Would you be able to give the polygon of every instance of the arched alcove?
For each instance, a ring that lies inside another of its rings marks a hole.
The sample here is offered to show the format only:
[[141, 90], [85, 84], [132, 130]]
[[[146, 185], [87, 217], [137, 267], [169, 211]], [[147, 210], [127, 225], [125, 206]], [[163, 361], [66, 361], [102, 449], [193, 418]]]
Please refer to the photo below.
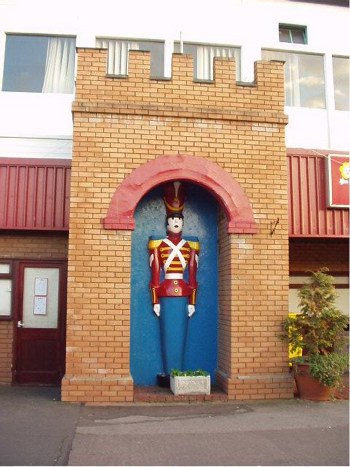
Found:
[[[218, 202], [207, 190], [193, 183], [183, 182], [186, 198], [183, 212], [184, 218], [182, 238], [197, 238], [200, 244], [199, 265], [196, 276], [199, 285], [196, 303], [196, 311], [187, 324], [187, 333], [184, 357], [184, 367], [192, 370], [202, 368], [210, 372], [213, 384], [216, 378], [218, 342]], [[149, 238], [164, 238], [167, 234], [165, 224], [166, 211], [164, 206], [162, 185], [150, 190], [140, 201], [134, 213], [135, 227], [131, 236], [130, 339], [130, 370], [134, 383], [139, 386], [152, 386], [156, 384], [156, 375], [165, 372], [162, 363], [160, 320], [154, 313], [149, 285], [151, 276], [148, 246]], [[184, 275], [188, 281], [188, 270]]]
[[103, 222], [104, 228], [120, 230], [133, 230], [135, 225], [134, 212], [141, 198], [153, 188], [165, 182], [172, 180], [179, 180], [193, 182], [205, 188], [216, 198], [223, 209], [226, 216], [228, 233], [257, 233], [257, 227], [249, 200], [241, 186], [231, 175], [216, 164], [204, 158], [186, 155], [173, 155], [169, 156], [162, 156], [147, 163], [137, 168], [129, 175], [125, 179], [116, 190], [111, 201], [107, 215]]

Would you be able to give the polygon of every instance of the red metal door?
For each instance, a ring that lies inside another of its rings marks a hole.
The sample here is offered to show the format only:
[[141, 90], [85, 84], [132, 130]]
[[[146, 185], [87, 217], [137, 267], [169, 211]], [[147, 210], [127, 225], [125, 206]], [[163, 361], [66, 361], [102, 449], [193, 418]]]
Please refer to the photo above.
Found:
[[18, 275], [19, 292], [17, 307], [17, 317], [15, 324], [14, 382], [22, 384], [35, 384], [58, 385], [63, 377], [65, 369], [65, 336], [66, 314], [66, 264], [62, 262], [24, 262], [19, 262]]

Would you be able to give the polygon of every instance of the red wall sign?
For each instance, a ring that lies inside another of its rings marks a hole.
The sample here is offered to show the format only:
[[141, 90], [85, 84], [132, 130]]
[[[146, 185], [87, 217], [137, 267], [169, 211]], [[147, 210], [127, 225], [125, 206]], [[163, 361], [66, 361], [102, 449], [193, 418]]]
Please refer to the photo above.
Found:
[[331, 207], [340, 208], [349, 207], [349, 189], [350, 167], [350, 160], [348, 156], [329, 154], [328, 157], [328, 206]]

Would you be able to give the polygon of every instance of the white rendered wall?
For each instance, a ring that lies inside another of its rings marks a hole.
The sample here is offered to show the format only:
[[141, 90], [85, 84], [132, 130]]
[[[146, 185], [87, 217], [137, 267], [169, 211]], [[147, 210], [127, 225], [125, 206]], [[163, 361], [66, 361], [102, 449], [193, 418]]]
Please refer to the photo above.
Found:
[[[157, 39], [165, 41], [165, 75], [170, 76], [173, 42], [179, 40], [181, 35], [183, 41], [231, 45], [241, 47], [241, 81], [253, 81], [253, 63], [261, 58], [261, 48], [325, 54], [325, 71], [328, 76], [332, 55], [350, 56], [349, 34], [349, 8], [280, 0], [273, 1], [257, 0], [217, 0], [213, 2], [198, 0], [130, 0], [126, 2], [111, 0], [101, 0], [97, 2], [82, 0], [45, 1], [41, 0], [0, 0], [0, 80], [4, 58], [5, 33], [24, 33], [70, 35], [77, 36], [77, 47], [95, 47], [95, 36], [120, 37], [142, 39]], [[72, 120], [71, 106], [74, 96], [45, 94], [0, 92], [0, 156], [35, 157], [71, 157]], [[290, 107], [285, 109], [289, 117], [289, 123], [286, 129], [286, 147], [340, 150], [349, 150], [349, 112], [343, 112]], [[301, 25], [308, 27], [308, 45], [280, 43], [278, 35], [278, 23]]]

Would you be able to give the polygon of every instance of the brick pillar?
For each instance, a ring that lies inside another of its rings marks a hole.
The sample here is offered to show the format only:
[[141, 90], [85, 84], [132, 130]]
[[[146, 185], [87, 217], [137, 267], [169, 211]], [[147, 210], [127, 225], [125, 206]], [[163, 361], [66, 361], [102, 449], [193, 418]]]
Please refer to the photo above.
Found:
[[129, 364], [130, 342], [130, 278], [131, 232], [105, 232], [91, 220], [90, 216], [82, 211], [78, 214], [79, 208], [78, 203], [75, 212], [79, 219], [78, 223], [72, 225], [70, 238], [67, 321], [67, 343], [66, 374], [62, 382], [62, 400], [73, 402], [107, 403], [128, 402], [133, 401], [133, 383], [130, 373]]

